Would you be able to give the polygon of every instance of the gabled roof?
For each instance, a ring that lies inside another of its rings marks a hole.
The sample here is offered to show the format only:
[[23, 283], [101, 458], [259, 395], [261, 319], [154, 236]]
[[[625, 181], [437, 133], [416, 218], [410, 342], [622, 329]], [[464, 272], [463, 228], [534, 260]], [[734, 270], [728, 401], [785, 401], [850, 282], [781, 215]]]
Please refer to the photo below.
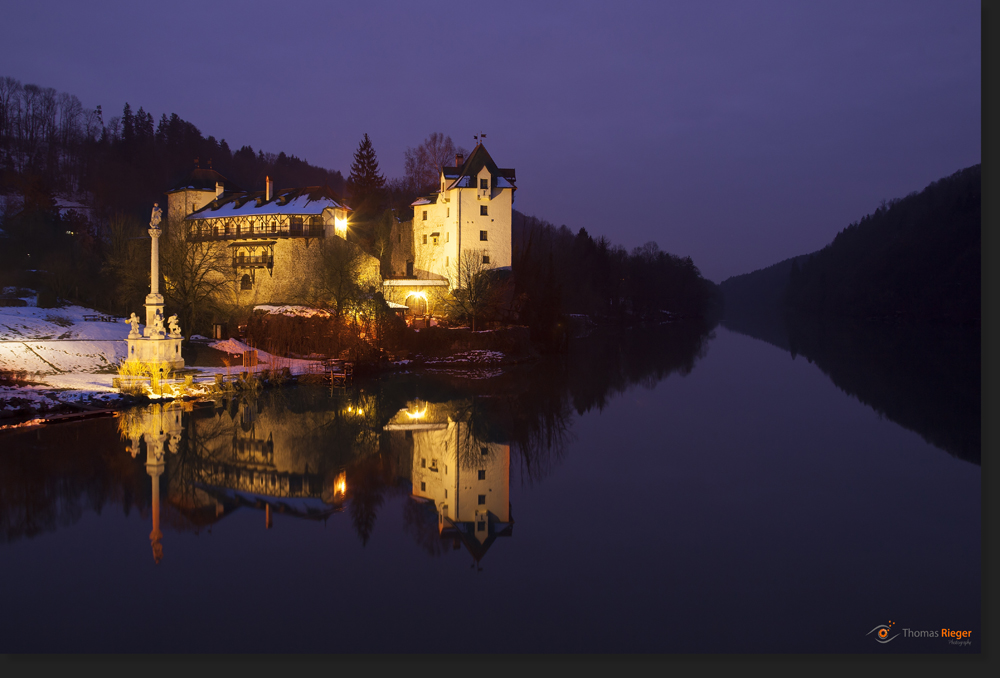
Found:
[[188, 220], [194, 220], [241, 216], [264, 215], [320, 215], [326, 208], [351, 210], [342, 201], [342, 199], [327, 186], [283, 189], [275, 191], [271, 201], [265, 201], [265, 190], [251, 193], [225, 193], [185, 218]]
[[452, 182], [445, 189], [460, 187], [474, 187], [474, 183], [470, 183], [470, 179], [474, 182], [482, 168], [486, 167], [491, 175], [496, 180], [503, 179], [505, 185], [501, 185], [498, 180], [497, 185], [503, 188], [509, 187], [516, 190], [515, 169], [509, 168], [499, 168], [486, 150], [483, 144], [479, 142], [461, 167], [443, 167], [442, 171], [446, 179]]
[[217, 182], [222, 184], [226, 192], [242, 192], [242, 189], [231, 182], [218, 172], [210, 168], [204, 169], [196, 166], [189, 174], [179, 179], [173, 184], [173, 188], [167, 192], [167, 194], [186, 189], [207, 190], [215, 191]]
[[[516, 181], [515, 170], [511, 168], [499, 168], [480, 142], [461, 166], [448, 166], [442, 167], [442, 173], [447, 183], [445, 190], [456, 188], [476, 188], [479, 172], [486, 166], [492, 178], [490, 188], [509, 188], [516, 191]], [[438, 192], [428, 196], [422, 197], [410, 205], [415, 206], [437, 203]]]

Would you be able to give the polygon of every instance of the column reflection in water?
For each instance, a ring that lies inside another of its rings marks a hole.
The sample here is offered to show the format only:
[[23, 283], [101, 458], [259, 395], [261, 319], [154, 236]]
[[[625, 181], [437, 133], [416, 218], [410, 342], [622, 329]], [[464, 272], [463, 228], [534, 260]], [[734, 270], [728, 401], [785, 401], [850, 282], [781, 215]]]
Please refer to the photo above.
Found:
[[475, 566], [479, 563], [498, 536], [512, 536], [513, 522], [509, 500], [509, 479], [510, 445], [484, 440], [475, 434], [471, 421], [464, 414], [459, 402], [435, 403], [412, 401], [395, 415], [385, 427], [386, 431], [403, 436], [412, 445], [412, 500], [424, 503], [437, 514], [438, 532], [441, 539], [463, 544], [473, 556]]
[[[150, 538], [156, 563], [162, 560], [161, 501], [170, 506], [172, 528], [197, 532], [216, 523], [241, 507], [263, 511], [263, 529], [274, 527], [274, 513], [320, 521], [344, 508], [347, 492], [346, 471], [341, 467], [325, 467], [320, 446], [303, 445], [295, 436], [304, 427], [300, 416], [278, 410], [266, 412], [255, 397], [213, 402], [155, 404], [119, 414], [119, 430], [133, 459], [145, 449], [146, 470], [152, 481], [151, 497], [153, 526]], [[167, 479], [161, 489], [161, 477], [165, 474]]]
[[166, 450], [175, 455], [179, 450], [183, 428], [182, 419], [185, 403], [155, 404], [130, 412], [119, 419], [119, 428], [123, 436], [129, 439], [126, 450], [136, 459], [140, 451], [140, 443], [144, 441], [146, 452], [146, 470], [152, 481], [151, 507], [152, 513], [152, 530], [149, 536], [155, 564], [159, 564], [163, 557], [162, 532], [160, 528], [160, 477], [164, 474]]

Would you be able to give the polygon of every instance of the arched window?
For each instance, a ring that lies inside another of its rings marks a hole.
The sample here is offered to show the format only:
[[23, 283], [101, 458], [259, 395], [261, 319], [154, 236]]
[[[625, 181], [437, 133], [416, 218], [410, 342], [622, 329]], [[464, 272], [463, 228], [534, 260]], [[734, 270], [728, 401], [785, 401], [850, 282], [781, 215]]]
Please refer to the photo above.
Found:
[[252, 290], [252, 282], [249, 274], [244, 274], [241, 279], [240, 287], [241, 291], [248, 290]]

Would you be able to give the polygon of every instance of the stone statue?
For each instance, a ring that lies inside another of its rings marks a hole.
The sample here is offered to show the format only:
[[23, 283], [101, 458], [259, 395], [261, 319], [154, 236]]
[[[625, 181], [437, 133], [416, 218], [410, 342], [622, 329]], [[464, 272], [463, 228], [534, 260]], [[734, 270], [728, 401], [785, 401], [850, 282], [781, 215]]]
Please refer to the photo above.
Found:
[[138, 338], [140, 335], [138, 327], [140, 321], [136, 314], [133, 312], [130, 317], [130, 318], [125, 321], [131, 325], [131, 329], [128, 337], [131, 339]]
[[162, 216], [162, 211], [160, 207], [159, 209], [158, 203], [154, 203], [154, 206], [152, 210], [150, 225], [150, 228], [158, 229]]
[[175, 313], [168, 318], [168, 322], [170, 334], [171, 337], [181, 337], [181, 331], [178, 322], [178, 318]]
[[154, 317], [151, 335], [162, 337], [165, 333], [162, 315], [157, 311]]

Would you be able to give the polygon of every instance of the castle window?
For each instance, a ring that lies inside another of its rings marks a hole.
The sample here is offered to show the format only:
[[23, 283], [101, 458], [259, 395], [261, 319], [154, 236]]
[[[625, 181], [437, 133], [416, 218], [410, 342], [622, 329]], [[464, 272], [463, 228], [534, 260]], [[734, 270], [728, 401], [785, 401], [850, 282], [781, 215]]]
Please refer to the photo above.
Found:
[[277, 228], [277, 224], [276, 220], [272, 219], [270, 223], [270, 229], [271, 233], [276, 233]]
[[241, 291], [252, 290], [252, 283], [251, 278], [248, 274], [244, 274], [241, 279], [240, 286]]
[[486, 241], [488, 240], [487, 235], [487, 231], [481, 229], [480, 234], [480, 240], [482, 241]]
[[483, 255], [482, 263], [484, 264], [488, 264], [490, 263], [490, 259], [489, 255]]
[[481, 521], [477, 522], [477, 531], [481, 532], [486, 530], [485, 529], [486, 525], [485, 521]]
[[478, 473], [478, 480], [485, 480], [486, 478], [486, 471], [484, 470], [479, 470]]
[[425, 482], [421, 482], [421, 491], [426, 491], [426, 484]]
[[445, 243], [450, 242], [450, 232], [446, 232], [446, 239]]
[[422, 244], [426, 245], [427, 243], [427, 236], [426, 234], [422, 236]]
[[422, 212], [422, 220], [425, 221], [427, 220], [427, 212], [428, 211], [424, 210]]
[[446, 256], [446, 261], [445, 263], [447, 268], [449, 265], [450, 261], [450, 257]]
[[450, 217], [450, 207], [446, 208], [446, 218], [449, 217]]
[[485, 505], [486, 501], [486, 495], [478, 495], [478, 505]]
[[486, 447], [481, 447], [481, 455], [484, 456], [488, 455], [488, 448]]
[[480, 181], [480, 189], [483, 190], [488, 190], [489, 188], [489, 180], [485, 178], [481, 178]]
[[483, 216], [488, 216], [488, 212], [487, 207], [486, 205], [482, 205], [480, 208], [480, 215]]

